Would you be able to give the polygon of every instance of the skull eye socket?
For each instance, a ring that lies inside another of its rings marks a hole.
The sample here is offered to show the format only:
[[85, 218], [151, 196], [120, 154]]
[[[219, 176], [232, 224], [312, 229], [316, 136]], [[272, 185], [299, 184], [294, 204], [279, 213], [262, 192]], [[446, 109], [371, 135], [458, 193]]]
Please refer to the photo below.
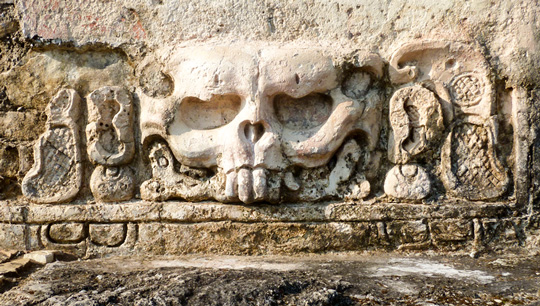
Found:
[[179, 109], [179, 114], [182, 120], [189, 128], [203, 130], [213, 129], [227, 124], [233, 120], [239, 112], [241, 107], [241, 98], [236, 95], [218, 95], [212, 97], [208, 102], [194, 97], [187, 97], [182, 100]]
[[328, 95], [317, 93], [313, 93], [300, 98], [294, 98], [284, 94], [277, 95], [274, 99], [273, 103], [276, 116], [284, 127], [294, 130], [304, 130], [317, 127], [325, 123], [329, 117], [332, 109], [332, 99]]

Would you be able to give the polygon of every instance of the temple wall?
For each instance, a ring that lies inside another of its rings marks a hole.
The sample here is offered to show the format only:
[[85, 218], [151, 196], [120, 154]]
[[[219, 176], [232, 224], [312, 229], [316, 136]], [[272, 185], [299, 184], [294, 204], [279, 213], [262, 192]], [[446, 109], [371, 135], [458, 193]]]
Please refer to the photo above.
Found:
[[60, 249], [85, 258], [105, 255], [214, 253], [223, 254], [290, 254], [377, 250], [457, 252], [536, 252], [539, 246], [540, 124], [540, 7], [536, 1], [369, 1], [106, 1], [0, 0], [0, 247], [28, 250]]

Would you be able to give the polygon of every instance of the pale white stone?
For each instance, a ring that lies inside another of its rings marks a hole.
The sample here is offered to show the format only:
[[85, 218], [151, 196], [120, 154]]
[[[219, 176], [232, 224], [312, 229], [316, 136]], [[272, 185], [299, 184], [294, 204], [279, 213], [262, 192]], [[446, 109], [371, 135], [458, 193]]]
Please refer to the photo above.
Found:
[[417, 165], [395, 165], [388, 173], [385, 180], [384, 187], [385, 193], [395, 198], [404, 199], [419, 200], [427, 197], [431, 191], [431, 182], [428, 175], [424, 169]]
[[24, 257], [32, 261], [33, 262], [44, 265], [45, 264], [50, 263], [54, 261], [55, 255], [54, 251], [50, 251], [47, 250], [43, 251], [36, 251], [29, 253], [25, 254]]

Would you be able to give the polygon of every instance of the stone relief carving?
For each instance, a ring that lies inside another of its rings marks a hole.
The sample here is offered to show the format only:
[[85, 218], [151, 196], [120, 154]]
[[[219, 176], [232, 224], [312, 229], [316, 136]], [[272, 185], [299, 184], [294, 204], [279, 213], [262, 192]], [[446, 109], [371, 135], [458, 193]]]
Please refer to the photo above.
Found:
[[77, 125], [80, 111], [80, 98], [76, 91], [69, 89], [62, 89], [53, 97], [46, 110], [48, 118], [47, 124], [47, 130], [38, 140], [34, 148], [34, 165], [24, 178], [22, 184], [22, 193], [33, 202], [42, 203], [57, 203], [69, 201], [75, 197], [79, 191], [82, 181], [83, 170], [81, 162], [80, 141], [79, 129]]
[[[440, 42], [424, 42], [407, 45], [398, 50], [391, 59], [389, 70], [391, 82], [397, 85], [405, 84], [406, 87], [397, 90], [391, 100], [390, 111], [390, 118], [392, 129], [389, 142], [389, 157], [392, 162], [399, 164], [409, 163], [414, 155], [419, 154], [426, 148], [433, 145], [431, 140], [439, 139], [445, 126], [449, 127], [444, 145], [441, 149], [441, 179], [449, 195], [473, 200], [483, 200], [497, 198], [505, 192], [509, 181], [507, 172], [500, 162], [493, 148], [497, 140], [497, 119], [494, 113], [495, 97], [493, 86], [488, 77], [489, 68], [483, 56], [471, 47], [460, 43]], [[427, 196], [424, 189], [414, 186], [419, 184], [417, 180], [410, 181], [412, 185], [402, 186], [400, 192], [396, 186], [397, 182], [409, 182], [404, 180], [403, 167], [396, 166], [388, 173], [385, 185], [385, 192], [393, 197], [418, 200]], [[424, 180], [423, 186], [429, 186], [425, 180], [430, 180], [425, 170], [416, 165], [418, 180]]]
[[152, 91], [140, 89], [142, 142], [148, 150], [154, 177], [141, 185], [141, 197], [147, 200], [163, 200], [171, 198], [194, 200], [215, 199], [219, 201], [250, 203], [260, 201], [274, 202], [302, 200], [307, 201], [336, 197], [362, 198], [370, 193], [370, 185], [362, 173], [370, 151], [374, 148], [378, 139], [382, 92], [375, 84], [382, 75], [382, 59], [372, 54], [357, 55], [358, 64], [343, 73], [331, 57], [318, 50], [258, 49], [225, 47], [186, 49], [162, 53], [163, 74], [169, 76], [174, 86], [169, 96], [151, 95]]
[[132, 254], [137, 241], [138, 234], [137, 225], [132, 223], [114, 223], [56, 222], [54, 223], [35, 226], [35, 244], [50, 249], [66, 251], [79, 256], [87, 256], [106, 255], [111, 253], [118, 254]]
[[129, 200], [133, 196], [135, 185], [134, 173], [127, 165], [132, 161], [135, 151], [133, 123], [133, 112], [132, 101], [129, 93], [121, 87], [107, 86], [92, 92], [88, 97], [88, 124], [86, 130], [88, 144], [87, 149], [89, 158], [93, 163], [98, 164], [91, 177], [90, 185], [92, 192], [96, 199], [106, 202]]
[[[370, 53], [354, 53], [348, 57], [317, 49], [259, 47], [254, 45], [241, 48], [231, 46], [169, 49], [156, 52], [138, 67], [139, 83], [141, 141], [152, 170], [152, 177], [141, 185], [141, 197], [146, 200], [184, 199], [190, 201], [215, 200], [222, 202], [268, 202], [272, 203], [340, 199], [363, 199], [371, 193], [371, 185], [365, 175], [380, 163], [372, 154], [378, 142], [384, 92], [380, 80], [384, 74], [382, 58]], [[389, 68], [390, 81], [397, 87], [389, 102], [389, 121], [388, 158], [394, 165], [387, 173], [383, 186], [386, 194], [398, 199], [421, 200], [432, 194], [433, 179], [440, 179], [448, 195], [473, 200], [486, 200], [498, 198], [505, 193], [509, 182], [507, 171], [496, 154], [498, 123], [495, 113], [495, 91], [489, 77], [487, 63], [481, 54], [468, 45], [452, 42], [423, 42], [403, 46], [391, 57]], [[90, 178], [89, 186], [96, 200], [106, 202], [126, 201], [134, 196], [136, 185], [135, 175], [130, 165], [136, 153], [132, 95], [122, 87], [105, 86], [88, 94], [87, 152], [90, 161], [96, 166]], [[23, 181], [23, 193], [33, 201], [43, 203], [65, 202], [74, 198], [81, 186], [80, 142], [77, 125], [80, 99], [75, 91], [64, 89], [57, 94], [49, 106], [48, 130], [36, 146], [36, 163]], [[42, 164], [54, 164], [54, 170]]]

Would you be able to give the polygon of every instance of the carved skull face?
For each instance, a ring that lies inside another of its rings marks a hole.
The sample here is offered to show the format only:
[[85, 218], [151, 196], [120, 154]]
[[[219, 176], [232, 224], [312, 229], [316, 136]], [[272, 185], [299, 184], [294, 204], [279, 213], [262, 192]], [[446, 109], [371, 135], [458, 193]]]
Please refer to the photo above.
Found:
[[231, 201], [238, 199], [245, 203], [268, 199], [268, 170], [282, 171], [291, 166], [306, 168], [318, 167], [326, 164], [340, 146], [346, 137], [356, 130], [361, 130], [374, 139], [378, 138], [376, 123], [360, 119], [367, 109], [375, 109], [380, 97], [369, 91], [373, 75], [381, 73], [382, 66], [378, 58], [365, 56], [372, 66], [347, 77], [356, 81], [355, 86], [345, 89], [341, 87], [342, 78], [331, 57], [318, 50], [268, 49], [259, 49], [223, 47], [214, 47], [205, 49], [184, 48], [163, 59], [165, 63], [164, 72], [174, 80], [174, 88], [170, 96], [163, 98], [152, 98], [140, 91], [142, 109], [141, 124], [144, 140], [159, 134], [168, 144], [175, 158], [182, 164], [190, 167], [211, 168], [225, 175], [225, 199]]

